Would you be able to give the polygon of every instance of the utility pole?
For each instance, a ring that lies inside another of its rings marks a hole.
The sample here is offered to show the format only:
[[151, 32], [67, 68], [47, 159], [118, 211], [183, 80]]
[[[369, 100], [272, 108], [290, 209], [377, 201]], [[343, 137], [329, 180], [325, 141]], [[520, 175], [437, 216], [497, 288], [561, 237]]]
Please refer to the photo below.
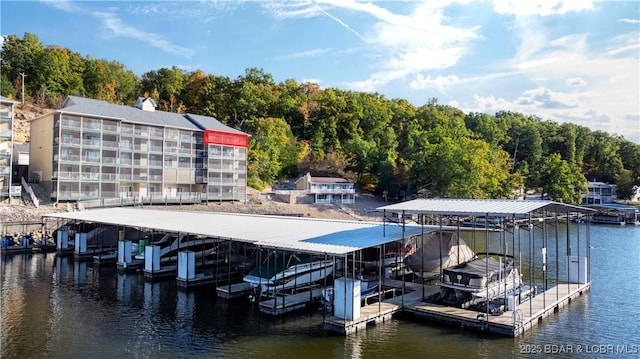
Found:
[[21, 72], [20, 75], [22, 78], [22, 84], [21, 88], [22, 92], [21, 98], [23, 108], [24, 106], [24, 79], [26, 75], [24, 72]]

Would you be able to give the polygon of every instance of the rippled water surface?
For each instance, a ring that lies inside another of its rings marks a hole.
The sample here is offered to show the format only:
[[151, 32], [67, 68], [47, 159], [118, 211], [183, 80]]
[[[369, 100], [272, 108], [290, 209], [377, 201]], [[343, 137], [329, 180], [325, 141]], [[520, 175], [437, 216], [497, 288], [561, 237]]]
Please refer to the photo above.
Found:
[[178, 290], [174, 280], [146, 283], [141, 275], [119, 275], [113, 268], [99, 268], [90, 263], [74, 263], [72, 259], [58, 257], [54, 254], [13, 255], [1, 258], [1, 358], [8, 358], [231, 358], [345, 358], [397, 357], [402, 358], [445, 357], [530, 357], [525, 350], [545, 350], [557, 357], [572, 357], [572, 353], [557, 353], [583, 345], [594, 354], [611, 354], [625, 346], [630, 351], [640, 351], [640, 307], [636, 304], [640, 296], [640, 227], [619, 227], [591, 226], [592, 289], [519, 339], [501, 338], [463, 330], [453, 327], [405, 319], [396, 319], [347, 337], [327, 333], [322, 330], [323, 311], [303, 312], [276, 318], [260, 313], [244, 300], [228, 301], [216, 298], [214, 289], [202, 288], [186, 292]]

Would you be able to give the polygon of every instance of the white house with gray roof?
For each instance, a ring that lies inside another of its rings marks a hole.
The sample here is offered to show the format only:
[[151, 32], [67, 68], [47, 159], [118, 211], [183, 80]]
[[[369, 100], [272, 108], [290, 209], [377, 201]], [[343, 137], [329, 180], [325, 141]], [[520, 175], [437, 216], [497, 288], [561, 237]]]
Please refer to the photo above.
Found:
[[224, 125], [212, 117], [156, 111], [154, 101], [149, 98], [139, 98], [135, 107], [111, 104], [105, 101], [69, 96], [59, 110], [31, 120], [30, 170], [40, 175], [41, 183], [55, 201], [66, 201], [115, 198], [146, 202], [197, 202], [209, 200], [246, 201], [247, 158], [248, 134]]

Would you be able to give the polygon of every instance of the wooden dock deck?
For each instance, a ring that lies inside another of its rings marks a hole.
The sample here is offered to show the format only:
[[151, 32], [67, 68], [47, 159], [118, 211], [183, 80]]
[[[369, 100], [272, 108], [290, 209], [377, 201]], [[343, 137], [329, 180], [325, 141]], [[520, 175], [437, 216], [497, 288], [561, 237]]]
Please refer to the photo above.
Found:
[[242, 277], [240, 272], [236, 271], [229, 272], [227, 271], [223, 271], [218, 273], [210, 272], [206, 271], [202, 273], [197, 273], [193, 279], [186, 279], [177, 277], [177, 284], [180, 289], [186, 289], [198, 286], [214, 284], [222, 287], [223, 286], [228, 289], [228, 282], [236, 282]]
[[304, 308], [308, 305], [320, 299], [322, 295], [322, 288], [315, 287], [308, 290], [291, 294], [279, 294], [274, 297], [265, 299], [259, 302], [259, 307], [261, 312], [272, 315], [280, 315]]
[[353, 320], [347, 320], [334, 316], [326, 318], [323, 327], [327, 330], [347, 335], [366, 329], [367, 325], [380, 323], [390, 320], [394, 314], [402, 308], [398, 305], [387, 302], [376, 302], [378, 303], [363, 306], [360, 310], [361, 311], [359, 319]]
[[439, 287], [433, 285], [417, 286], [413, 283], [405, 283], [405, 294], [392, 297], [388, 299], [361, 307], [361, 314], [359, 318], [351, 321], [333, 316], [326, 318], [324, 322], [324, 328], [331, 331], [346, 335], [365, 329], [367, 325], [387, 321], [395, 314], [400, 312], [431, 321], [459, 326], [469, 329], [511, 337], [517, 337], [535, 326], [545, 318], [571, 302], [575, 298], [580, 296], [591, 288], [589, 284], [560, 284], [538, 294], [529, 300], [517, 305], [514, 311], [506, 311], [500, 315], [487, 315], [477, 311], [447, 306], [422, 301], [424, 289], [424, 298], [439, 292]]
[[535, 326], [544, 318], [555, 312], [585, 292], [589, 290], [589, 284], [559, 284], [516, 306], [515, 311], [505, 311], [500, 315], [484, 315], [476, 311], [424, 302], [405, 298], [404, 311], [413, 314], [418, 317], [443, 323], [453, 324], [475, 330], [512, 337], [516, 337]]
[[216, 288], [217, 294], [220, 298], [229, 299], [235, 298], [239, 298], [244, 296], [248, 296], [253, 290], [253, 287], [248, 283], [243, 281], [243, 282], [227, 285], [220, 286]]

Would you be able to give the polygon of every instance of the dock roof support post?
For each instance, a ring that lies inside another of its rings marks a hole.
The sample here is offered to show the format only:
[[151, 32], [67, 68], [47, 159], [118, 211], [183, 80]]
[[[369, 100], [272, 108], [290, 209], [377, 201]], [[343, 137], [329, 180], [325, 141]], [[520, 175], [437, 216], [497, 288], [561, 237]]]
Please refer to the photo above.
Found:
[[[402, 216], [402, 235], [401, 254], [402, 258], [404, 258], [405, 252], [405, 227], [406, 223], [405, 216], [405, 212], [403, 209]], [[402, 292], [401, 303], [401, 307], [404, 307], [405, 284], [404, 268], [402, 268]], [[397, 256], [396, 257], [396, 262], [395, 267], [397, 271], [398, 269]]]
[[[534, 274], [535, 270], [534, 263], [534, 258], [535, 254], [533, 250], [533, 241], [535, 228], [535, 224], [530, 228], [529, 235], [529, 279], [530, 285], [536, 288], [534, 280]], [[532, 307], [532, 301], [530, 298], [529, 302], [529, 310], [530, 316], [533, 312]], [[533, 213], [529, 212], [529, 222], [533, 224], [532, 218], [532, 214]], [[536, 290], [534, 290], [534, 296], [537, 295]]]

